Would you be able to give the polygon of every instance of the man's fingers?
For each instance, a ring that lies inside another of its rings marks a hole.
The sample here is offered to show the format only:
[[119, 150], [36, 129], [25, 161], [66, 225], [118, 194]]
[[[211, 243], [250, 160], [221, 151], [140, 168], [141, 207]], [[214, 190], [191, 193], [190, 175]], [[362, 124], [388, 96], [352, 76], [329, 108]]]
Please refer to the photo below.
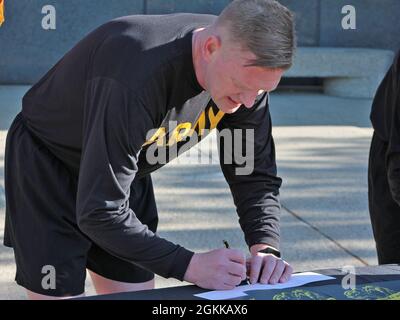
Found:
[[287, 282], [290, 279], [293, 272], [293, 268], [287, 263], [285, 261], [285, 269], [279, 281], [281, 283]]
[[240, 284], [242, 280], [241, 277], [228, 274], [230, 275], [226, 275], [223, 279], [224, 284], [230, 286], [236, 286]]
[[249, 278], [250, 277], [251, 267], [251, 258], [247, 258], [249, 259], [246, 259], [246, 274]]
[[277, 259], [276, 262], [275, 267], [270, 277], [269, 282], [271, 284], [275, 284], [279, 281], [281, 277], [284, 272], [286, 266], [283, 260], [279, 259]]
[[241, 251], [237, 249], [229, 249], [228, 252], [228, 256], [229, 260], [239, 263], [245, 266], [246, 262], [245, 254]]
[[276, 261], [277, 261], [275, 257], [271, 255], [268, 255], [263, 257], [263, 265], [262, 272], [260, 280], [260, 283], [264, 284], [268, 284], [270, 278], [274, 270], [276, 265]]
[[259, 256], [253, 256], [251, 260], [250, 273], [250, 281], [252, 284], [257, 283], [258, 280], [261, 272], [263, 261], [263, 257]]
[[231, 262], [229, 266], [229, 273], [236, 276], [240, 277], [242, 281], [243, 280], [246, 279], [246, 267], [243, 265], [236, 262]]

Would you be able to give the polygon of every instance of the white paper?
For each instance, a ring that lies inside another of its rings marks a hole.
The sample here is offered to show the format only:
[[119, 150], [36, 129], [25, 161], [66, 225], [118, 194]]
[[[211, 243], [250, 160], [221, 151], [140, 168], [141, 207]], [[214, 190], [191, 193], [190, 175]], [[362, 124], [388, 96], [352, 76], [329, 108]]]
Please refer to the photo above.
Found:
[[305, 272], [293, 274], [290, 280], [284, 283], [279, 283], [274, 285], [268, 284], [258, 284], [245, 285], [239, 286], [234, 289], [230, 290], [211, 291], [199, 294], [194, 295], [194, 296], [202, 298], [209, 300], [218, 300], [231, 299], [246, 296], [245, 291], [256, 290], [267, 290], [284, 289], [301, 286], [313, 282], [330, 280], [335, 278], [311, 272]]

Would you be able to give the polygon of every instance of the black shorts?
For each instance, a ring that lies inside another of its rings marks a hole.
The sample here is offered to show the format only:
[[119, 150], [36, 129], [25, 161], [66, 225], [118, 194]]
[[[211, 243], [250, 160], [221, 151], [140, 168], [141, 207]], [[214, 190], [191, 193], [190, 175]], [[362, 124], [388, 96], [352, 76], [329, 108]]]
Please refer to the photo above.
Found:
[[[148, 281], [154, 278], [154, 274], [131, 263], [120, 259], [104, 251], [83, 234], [77, 225], [75, 208], [76, 202], [77, 180], [62, 162], [51, 153], [27, 128], [20, 112], [15, 118], [7, 134], [5, 157], [5, 180], [6, 214], [4, 238], [4, 245], [13, 248], [16, 262], [16, 282], [31, 291], [41, 294], [53, 296], [79, 295], [83, 293], [87, 268], [108, 279], [124, 282], [135, 283]], [[131, 185], [130, 206], [140, 220], [156, 233], [158, 217], [151, 178], [148, 174], [140, 179], [135, 179]], [[55, 288], [47, 288], [52, 281], [45, 277], [51, 274], [50, 269], [55, 271]]]

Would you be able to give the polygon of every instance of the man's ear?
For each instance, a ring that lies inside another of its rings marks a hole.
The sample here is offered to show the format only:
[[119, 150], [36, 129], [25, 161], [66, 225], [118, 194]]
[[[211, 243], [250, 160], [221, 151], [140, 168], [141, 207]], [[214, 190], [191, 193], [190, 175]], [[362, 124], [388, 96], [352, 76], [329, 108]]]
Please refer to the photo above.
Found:
[[214, 57], [216, 53], [220, 50], [222, 42], [220, 37], [216, 35], [210, 35], [206, 40], [203, 47], [203, 53], [204, 59], [208, 62], [210, 62]]

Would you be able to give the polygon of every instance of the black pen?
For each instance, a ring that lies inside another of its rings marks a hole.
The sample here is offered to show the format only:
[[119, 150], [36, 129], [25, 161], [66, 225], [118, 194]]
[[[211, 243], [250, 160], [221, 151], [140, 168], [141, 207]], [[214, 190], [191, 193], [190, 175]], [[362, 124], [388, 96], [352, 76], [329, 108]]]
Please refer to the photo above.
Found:
[[[240, 285], [249, 285], [251, 284], [248, 277], [246, 277], [246, 279], [241, 282]], [[225, 240], [223, 240], [223, 242], [226, 248], [228, 249], [230, 248], [229, 243]]]
[[229, 243], [225, 240], [223, 240], [223, 242], [226, 248], [229, 249], [230, 247], [229, 248]]

